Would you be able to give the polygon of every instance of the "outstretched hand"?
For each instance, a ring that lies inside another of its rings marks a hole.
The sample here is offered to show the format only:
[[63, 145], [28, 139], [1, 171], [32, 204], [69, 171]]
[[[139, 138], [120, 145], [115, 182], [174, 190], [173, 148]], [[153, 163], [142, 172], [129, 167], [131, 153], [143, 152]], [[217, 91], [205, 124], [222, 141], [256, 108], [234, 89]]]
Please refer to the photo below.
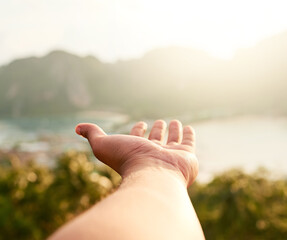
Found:
[[166, 169], [171, 169], [181, 176], [186, 185], [190, 185], [196, 178], [198, 171], [198, 162], [195, 153], [195, 133], [191, 126], [186, 126], [183, 128], [181, 123], [176, 120], [171, 121], [169, 125], [169, 132], [167, 142], [163, 143], [167, 124], [161, 120], [157, 120], [153, 125], [148, 138], [143, 137], [147, 129], [147, 124], [143, 122], [136, 123], [132, 129], [130, 135], [107, 135], [98, 125], [87, 123], [78, 124], [76, 128], [76, 133], [88, 139], [94, 154], [98, 159], [112, 168], [124, 177], [137, 170], [147, 167]]

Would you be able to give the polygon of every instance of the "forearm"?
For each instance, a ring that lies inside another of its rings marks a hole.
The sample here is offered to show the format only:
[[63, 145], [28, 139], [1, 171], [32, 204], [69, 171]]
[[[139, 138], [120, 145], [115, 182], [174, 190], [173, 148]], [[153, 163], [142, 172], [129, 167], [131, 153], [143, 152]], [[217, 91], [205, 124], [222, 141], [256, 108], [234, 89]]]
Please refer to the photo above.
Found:
[[123, 182], [117, 191], [72, 222], [62, 229], [55, 235], [55, 239], [116, 239], [134, 239], [204, 239], [202, 231], [195, 212], [190, 201], [184, 184], [179, 175], [172, 170], [157, 168], [145, 168], [137, 171], [134, 171], [123, 178]]
[[126, 205], [130, 211], [126, 212], [127, 221], [136, 229], [135, 234], [133, 239], [204, 239], [201, 227], [186, 190], [186, 186], [180, 175], [172, 170], [157, 168], [149, 168], [134, 172], [124, 180], [118, 193], [121, 194], [123, 199], [127, 196], [135, 196], [130, 198]]

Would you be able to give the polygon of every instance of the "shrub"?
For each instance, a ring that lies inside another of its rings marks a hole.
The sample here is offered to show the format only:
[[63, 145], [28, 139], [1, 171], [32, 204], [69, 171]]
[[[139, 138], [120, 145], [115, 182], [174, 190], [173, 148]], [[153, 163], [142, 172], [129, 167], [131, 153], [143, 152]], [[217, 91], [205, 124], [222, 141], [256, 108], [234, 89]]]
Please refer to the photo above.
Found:
[[59, 227], [94, 204], [109, 193], [118, 184], [119, 180], [118, 176], [110, 169], [106, 167], [97, 166], [88, 160], [87, 155], [83, 153], [69, 152], [59, 157], [56, 168], [51, 169], [38, 165], [31, 161], [27, 164], [23, 165], [14, 157], [7, 157], [1, 160], [0, 177], [0, 224], [1, 234], [0, 238], [7, 239], [44, 239]]
[[231, 170], [215, 177], [210, 183], [201, 185], [201, 184], [192, 185], [189, 191], [190, 197], [195, 207], [207, 239], [261, 239], [286, 239], [287, 233], [287, 180], [269, 180], [267, 172], [261, 169], [252, 175], [246, 174], [239, 170]]
[[[44, 239], [62, 225], [90, 207], [106, 196], [117, 187], [120, 181], [120, 176], [106, 166], [96, 164], [90, 161], [87, 154], [70, 151], [58, 157], [55, 168], [50, 168], [36, 164], [32, 161], [26, 164], [21, 164], [15, 156], [1, 156], [0, 163], [0, 239]], [[232, 170], [216, 176], [211, 182], [206, 184], [194, 183], [188, 190], [191, 199], [198, 215], [207, 239], [213, 239], [217, 240], [226, 239], [286, 239], [287, 233], [287, 180], [270, 180], [267, 173], [261, 169], [251, 176], [239, 170]]]

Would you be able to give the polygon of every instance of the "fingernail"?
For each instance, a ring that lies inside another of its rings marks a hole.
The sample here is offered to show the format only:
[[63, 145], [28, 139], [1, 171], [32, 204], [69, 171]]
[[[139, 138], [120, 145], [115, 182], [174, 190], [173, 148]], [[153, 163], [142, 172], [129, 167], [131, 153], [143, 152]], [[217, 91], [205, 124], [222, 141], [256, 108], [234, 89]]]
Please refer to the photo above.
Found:
[[78, 126], [77, 126], [75, 131], [77, 131], [75, 132], [79, 135], [81, 135], [81, 128]]

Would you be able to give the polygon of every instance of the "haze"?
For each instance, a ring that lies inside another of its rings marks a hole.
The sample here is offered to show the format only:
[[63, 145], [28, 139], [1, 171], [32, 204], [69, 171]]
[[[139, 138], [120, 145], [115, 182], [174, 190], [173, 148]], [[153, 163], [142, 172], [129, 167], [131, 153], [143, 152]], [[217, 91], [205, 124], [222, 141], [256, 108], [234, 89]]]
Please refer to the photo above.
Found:
[[207, 51], [212, 55], [221, 58], [231, 58], [237, 49], [252, 46], [262, 39], [283, 31], [287, 29], [286, 1], [282, 0], [265, 1], [253, 0], [230, 1], [226, 0], [215, 1], [209, 0], [195, 1], [187, 0], [167, 1], [159, 0], [155, 1], [149, 0], [45, 0], [0, 0], [0, 14], [1, 18], [0, 25], [0, 65], [7, 63], [14, 59], [31, 55], [43, 55], [54, 49], [63, 49], [81, 55], [95, 55], [103, 61], [110, 62], [122, 59], [136, 58], [142, 56], [145, 52], [155, 48], [173, 45], [196, 48]]

